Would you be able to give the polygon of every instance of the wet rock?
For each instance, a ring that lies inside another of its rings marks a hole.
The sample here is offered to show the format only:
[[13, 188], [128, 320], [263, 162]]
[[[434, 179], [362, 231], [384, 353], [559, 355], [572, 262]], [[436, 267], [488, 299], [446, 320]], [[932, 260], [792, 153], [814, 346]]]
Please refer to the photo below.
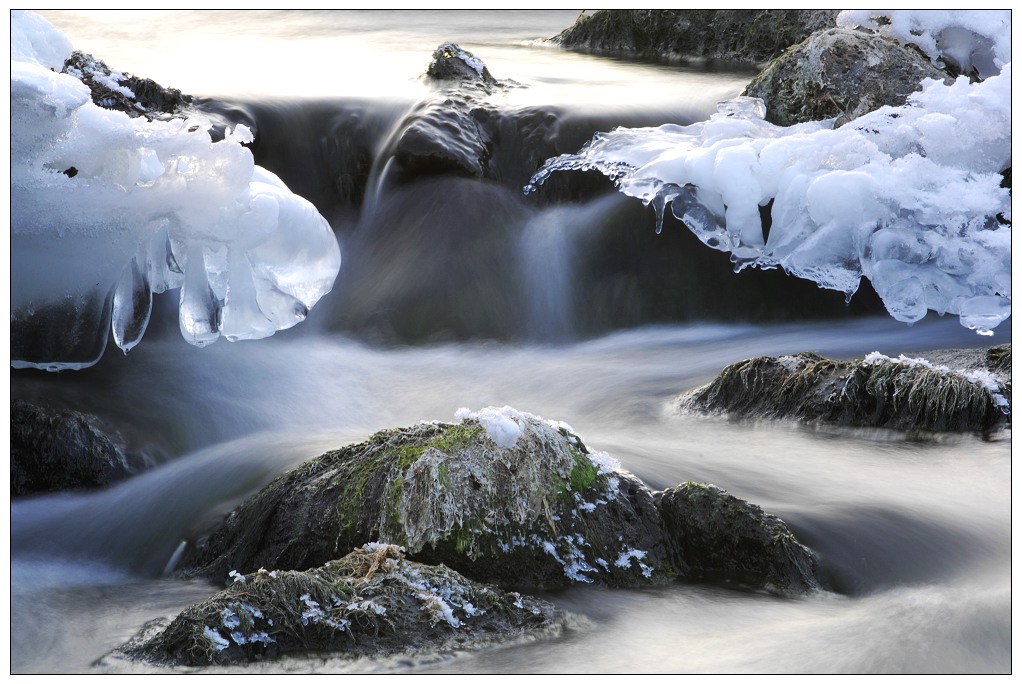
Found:
[[755, 64], [771, 59], [793, 44], [799, 43], [814, 31], [834, 26], [838, 10], [600, 10], [589, 16], [580, 16], [576, 24], [552, 39], [562, 46], [574, 50], [617, 55], [624, 54], [656, 61], [674, 58], [696, 58]]
[[687, 482], [657, 494], [657, 504], [676, 554], [676, 565], [687, 567], [687, 577], [729, 582], [760, 588], [783, 594], [803, 592], [820, 588], [818, 560], [810, 550], [798, 542], [783, 521], [764, 512], [760, 507], [737, 498], [716, 486]]
[[[593, 453], [566, 427], [556, 425], [510, 410], [490, 417], [490, 431], [477, 418], [468, 417], [458, 424], [426, 424], [378, 433], [365, 442], [327, 453], [278, 479], [232, 513], [214, 533], [187, 552], [183, 562], [190, 574], [224, 576], [230, 569], [249, 571], [262, 567], [305, 569], [325, 562], [351, 548], [377, 540], [406, 547], [410, 558], [427, 563], [442, 563], [474, 579], [508, 586], [541, 587], [565, 585], [572, 581], [633, 585], [667, 581], [673, 574], [652, 493], [630, 474], [619, 471], [607, 455]], [[515, 431], [521, 433], [513, 442], [501, 440]], [[493, 433], [495, 423], [510, 432]]]
[[840, 124], [886, 105], [897, 106], [904, 104], [909, 94], [921, 89], [921, 80], [928, 78], [951, 81], [946, 73], [938, 69], [918, 50], [900, 45], [897, 41], [862, 30], [846, 28], [833, 28], [814, 34], [776, 59], [748, 85], [743, 95], [761, 98], [767, 107], [766, 119], [774, 124], [786, 126], [804, 122], [839, 117]]
[[476, 56], [453, 43], [443, 43], [434, 52], [426, 73], [428, 78], [440, 81], [459, 81], [478, 82], [487, 85], [496, 85], [497, 81], [490, 73], [483, 62]]
[[152, 465], [149, 457], [126, 450], [118, 435], [104, 426], [96, 417], [76, 411], [49, 409], [16, 398], [11, 404], [11, 496], [18, 496], [75, 489], [103, 487], [141, 472]]
[[[974, 352], [951, 350], [929, 354], [924, 358], [889, 358], [875, 352], [858, 361], [832, 361], [811, 353], [777, 357], [758, 357], [727, 366], [712, 383], [678, 399], [679, 408], [723, 412], [742, 417], [790, 418], [843, 425], [913, 430], [992, 433], [1010, 423], [1010, 360], [1009, 346], [1006, 350]], [[943, 363], [952, 362], [959, 370], [954, 370]]]
[[436, 92], [419, 102], [406, 117], [383, 156], [391, 158], [384, 183], [407, 183], [425, 176], [450, 174], [523, 184], [544, 160], [559, 153], [552, 140], [557, 124], [557, 113], [529, 108], [511, 110], [491, 104], [486, 98], [497, 90], [519, 86], [512, 82], [501, 82], [494, 78], [479, 58], [450, 43], [445, 43], [436, 50], [426, 72], [427, 82], [434, 86]]
[[563, 618], [549, 603], [473, 582], [446, 567], [422, 565], [408, 560], [397, 546], [370, 544], [308, 572], [260, 570], [244, 576], [234, 573], [231, 585], [206, 601], [187, 608], [173, 620], [161, 619], [149, 623], [137, 637], [103, 661], [123, 659], [140, 660], [167, 665], [226, 665], [278, 658], [283, 655], [316, 652], [337, 652], [352, 657], [375, 657], [401, 653], [412, 654], [454, 650], [531, 634], [556, 633], [563, 627]]
[[[260, 567], [305, 569], [325, 562], [348, 548], [376, 540], [406, 547], [409, 557], [425, 563], [446, 565], [475, 580], [513, 587], [548, 588], [581, 581], [622, 587], [657, 584], [688, 576], [694, 558], [697, 578], [708, 568], [718, 568], [720, 577], [760, 588], [770, 582], [777, 591], [808, 591], [820, 586], [811, 575], [796, 581], [803, 568], [782, 569], [776, 553], [750, 566], [743, 557], [707, 563], [689, 546], [681, 546], [664, 525], [656, 494], [605, 454], [592, 451], [567, 427], [504, 407], [463, 414], [461, 424], [429, 424], [377, 433], [366, 442], [325, 454], [278, 479], [233, 512], [207, 537], [190, 546], [183, 560], [186, 575], [224, 576], [233, 568], [248, 572]], [[703, 537], [722, 534], [712, 551], [722, 559], [732, 539], [746, 532], [711, 521], [688, 520], [686, 530], [704, 530]]]

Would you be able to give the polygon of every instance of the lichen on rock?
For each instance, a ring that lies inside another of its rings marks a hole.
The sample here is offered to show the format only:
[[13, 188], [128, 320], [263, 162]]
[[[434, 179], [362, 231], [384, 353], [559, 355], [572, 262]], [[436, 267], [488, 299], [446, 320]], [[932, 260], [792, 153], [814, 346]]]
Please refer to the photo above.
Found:
[[[225, 577], [230, 569], [250, 572], [261, 567], [301, 570], [325, 563], [351, 548], [375, 541], [403, 546], [411, 559], [428, 564], [443, 564], [475, 580], [513, 588], [552, 588], [581, 582], [617, 586], [650, 586], [688, 577], [693, 556], [665, 525], [661, 498], [607, 454], [590, 450], [569, 426], [506, 407], [458, 411], [459, 423], [423, 423], [413, 427], [379, 432], [364, 442], [325, 454], [280, 477], [231, 513], [212, 533], [191, 543], [182, 560], [185, 575]], [[764, 559], [747, 567], [746, 559], [735, 557], [730, 565], [722, 563], [719, 579], [786, 593], [813, 591], [821, 586], [815, 565], [798, 558], [796, 564], [773, 573], [790, 579], [782, 583], [760, 569], [765, 564], [784, 565], [772, 550], [763, 549]], [[686, 526], [722, 536], [715, 548], [728, 548], [729, 540], [745, 532], [709, 521], [691, 520]]]
[[832, 28], [816, 32], [775, 59], [746, 87], [743, 95], [762, 99], [766, 106], [766, 120], [777, 125], [788, 126], [804, 122], [838, 118], [838, 125], [886, 105], [902, 106], [910, 94], [921, 89], [923, 78], [951, 81], [946, 73], [936, 68], [918, 50], [900, 45], [897, 41], [861, 30], [846, 28]]
[[538, 633], [555, 633], [563, 627], [562, 615], [549, 603], [476, 583], [443, 566], [427, 566], [407, 560], [398, 546], [370, 543], [336, 560], [306, 572], [261, 570], [245, 575], [233, 572], [230, 586], [207, 600], [186, 609], [172, 620], [162, 619], [148, 623], [137, 637], [104, 659], [141, 660], [163, 665], [223, 665], [277, 658], [288, 653], [338, 652], [350, 657], [377, 657], [391, 654], [435, 652]]
[[[229, 515], [216, 531], [190, 548], [183, 562], [190, 574], [223, 575], [232, 567], [248, 571], [263, 567], [306, 569], [339, 556], [344, 550], [377, 540], [406, 547], [411, 558], [429, 563], [443, 563], [477, 580], [507, 585], [540, 587], [563, 585], [573, 581], [625, 585], [667, 581], [673, 576], [651, 492], [634, 477], [616, 469], [611, 458], [591, 452], [568, 427], [515, 411], [520, 434], [511, 447], [499, 446], [475, 417], [456, 424], [432, 423], [376, 433], [368, 441], [324, 454], [278, 479]], [[622, 554], [634, 549], [643, 552], [634, 562], [615, 564]]]

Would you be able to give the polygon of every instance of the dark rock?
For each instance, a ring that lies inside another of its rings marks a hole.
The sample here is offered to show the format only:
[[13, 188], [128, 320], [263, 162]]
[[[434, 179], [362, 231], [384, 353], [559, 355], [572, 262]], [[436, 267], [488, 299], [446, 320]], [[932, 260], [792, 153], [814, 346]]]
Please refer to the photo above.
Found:
[[426, 75], [430, 78], [439, 81], [462, 81], [477, 82], [489, 85], [494, 85], [498, 82], [490, 73], [482, 61], [471, 53], [462, 49], [458, 45], [451, 43], [444, 43], [434, 51], [432, 60], [427, 69]]
[[141, 472], [152, 465], [147, 456], [126, 450], [117, 434], [106, 429], [96, 417], [75, 411], [47, 409], [16, 398], [11, 404], [11, 496], [17, 496], [74, 489], [103, 487]]
[[150, 119], [161, 118], [167, 115], [180, 115], [193, 104], [194, 99], [173, 88], [166, 88], [152, 80], [114, 71], [103, 62], [86, 53], [76, 50], [66, 61], [62, 71], [79, 79], [90, 88], [93, 101], [98, 106], [123, 112], [132, 117], [144, 116]]
[[381, 157], [390, 160], [384, 183], [405, 183], [430, 175], [457, 175], [522, 184], [544, 160], [560, 152], [553, 141], [559, 120], [556, 112], [531, 108], [511, 110], [490, 103], [487, 99], [495, 90], [518, 86], [512, 82], [499, 82], [488, 71], [482, 61], [453, 44], [446, 43], [436, 50], [427, 71], [427, 79], [438, 91], [417, 104], [400, 125], [397, 133]]
[[[832, 361], [811, 353], [777, 357], [760, 357], [731, 364], [709, 385], [679, 399], [679, 407], [705, 411], [721, 411], [740, 417], [791, 418], [844, 425], [912, 430], [990, 433], [1008, 425], [1010, 412], [1010, 374], [1005, 379], [1003, 357], [1010, 354], [1010, 346], [1007, 352], [983, 353], [955, 351], [938, 352], [928, 355], [931, 359], [892, 359], [878, 355], [855, 361]], [[963, 363], [962, 354], [982, 360], [975, 363]], [[959, 370], [951, 370], [942, 363], [952, 362]]]
[[529, 634], [560, 632], [564, 619], [549, 603], [472, 582], [446, 567], [423, 565], [406, 560], [399, 547], [373, 543], [308, 572], [259, 570], [246, 576], [235, 575], [232, 585], [206, 601], [187, 608], [172, 621], [162, 619], [148, 623], [140, 635], [103, 660], [127, 658], [169, 665], [223, 665], [273, 659], [289, 653], [338, 652], [354, 658], [449, 651]]
[[[486, 409], [476, 417], [467, 417], [459, 424], [429, 424], [377, 433], [369, 441], [322, 455], [276, 480], [232, 513], [209, 536], [190, 546], [183, 559], [186, 574], [222, 577], [235, 568], [248, 572], [261, 567], [306, 569], [370, 540], [402, 545], [417, 562], [446, 565], [475, 580], [511, 587], [557, 587], [573, 582], [594, 582], [614, 586], [638, 586], [663, 583], [689, 574], [689, 564], [695, 561], [699, 578], [714, 570], [718, 579], [785, 592], [809, 591], [820, 586], [811, 573], [801, 582], [794, 579], [804, 572], [804, 556], [791, 552], [800, 565], [785, 569], [776, 549], [752, 565], [745, 557], [723, 558], [735, 539], [747, 533], [749, 515], [772, 535], [784, 525], [744, 504], [735, 527], [726, 529], [716, 518], [684, 523], [705, 536], [724, 535], [712, 545], [712, 562], [703, 560], [690, 541], [674, 540], [665, 529], [655, 495], [637, 478], [616, 468], [612, 458], [592, 452], [569, 429], [508, 409]], [[521, 432], [512, 446], [500, 434]], [[756, 553], [746, 545], [741, 552], [747, 556]]]
[[477, 178], [489, 176], [489, 162], [492, 146], [489, 135], [474, 115], [473, 109], [479, 100], [474, 93], [453, 91], [428, 98], [419, 104], [406, 118], [392, 146], [386, 153], [401, 166], [393, 171], [388, 181], [404, 182], [427, 175], [452, 173]]
[[711, 580], [720, 580], [760, 588], [784, 594], [820, 589], [818, 561], [810, 550], [798, 542], [782, 520], [764, 512], [760, 507], [737, 498], [716, 486], [687, 482], [657, 495], [657, 502], [666, 530], [677, 555], [676, 564], [687, 567], [687, 577]]
[[951, 81], [947, 74], [933, 66], [927, 58], [915, 48], [901, 46], [897, 41], [864, 31], [846, 28], [834, 28], [814, 34], [776, 59], [748, 85], [743, 94], [763, 99], [767, 110], [766, 119], [774, 124], [788, 126], [798, 123], [839, 117], [838, 125], [885, 105], [896, 106], [904, 104], [909, 94], [921, 89], [921, 80], [928, 78]]
[[838, 10], [600, 10], [590, 16], [581, 16], [576, 24], [552, 39], [563, 46], [574, 50], [616, 55], [624, 54], [656, 61], [674, 58], [698, 58], [752, 64], [764, 62], [776, 56], [791, 45], [801, 42], [814, 31], [834, 26]]

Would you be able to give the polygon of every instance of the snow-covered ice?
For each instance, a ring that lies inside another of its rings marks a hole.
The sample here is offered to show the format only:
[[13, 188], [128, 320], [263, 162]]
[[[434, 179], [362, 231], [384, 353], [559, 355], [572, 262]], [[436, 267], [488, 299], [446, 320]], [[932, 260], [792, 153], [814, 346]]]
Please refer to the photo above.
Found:
[[[744, 96], [721, 104], [711, 120], [687, 126], [674, 125], [600, 133], [578, 153], [549, 160], [526, 187], [528, 193], [557, 171], [598, 170], [614, 180], [621, 192], [653, 204], [659, 229], [668, 206], [708, 247], [731, 253], [736, 270], [749, 266], [776, 268], [852, 297], [863, 275], [868, 278], [895, 319], [912, 324], [931, 311], [957, 314], [965, 326], [987, 335], [1010, 315], [1010, 191], [1002, 186], [1001, 172], [1011, 165], [1011, 97], [1010, 28], [1002, 13], [889, 12], [887, 22], [873, 20], [892, 36], [931, 46], [935, 60], [952, 48], [957, 60], [994, 73], [976, 84], [963, 76], [949, 85], [928, 79], [901, 107], [883, 107], [834, 130], [832, 121], [812, 122], [784, 128], [765, 122], [762, 101]], [[875, 12], [841, 14], [844, 23], [865, 23]], [[771, 226], [764, 230], [760, 209], [770, 206]]]
[[310, 203], [290, 192], [275, 175], [255, 165], [250, 151], [242, 145], [252, 140], [251, 132], [241, 125], [216, 144], [210, 139], [209, 121], [197, 115], [187, 120], [149, 121], [93, 105], [88, 88], [72, 75], [59, 73], [72, 48], [69, 40], [37, 14], [11, 12], [11, 133], [12, 366], [58, 370], [87, 367], [100, 359], [109, 334], [125, 353], [139, 342], [148, 323], [153, 294], [180, 287], [179, 319], [182, 336], [199, 347], [223, 337], [233, 340], [262, 338], [303, 321], [309, 310], [332, 286], [340, 265], [340, 250], [330, 227]]

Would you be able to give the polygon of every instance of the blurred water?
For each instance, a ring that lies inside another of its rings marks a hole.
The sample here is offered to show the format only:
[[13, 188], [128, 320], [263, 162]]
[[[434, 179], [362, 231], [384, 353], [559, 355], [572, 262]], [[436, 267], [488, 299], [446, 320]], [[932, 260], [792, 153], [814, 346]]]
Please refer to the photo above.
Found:
[[[13, 629], [46, 630], [46, 641], [18, 640], [12, 657], [15, 671], [82, 670], [111, 647], [110, 631], [123, 635], [155, 615], [174, 613], [202, 593], [195, 585], [156, 579], [181, 540], [200, 531], [275, 474], [331, 448], [362, 439], [377, 429], [415, 424], [421, 420], [453, 420], [457, 408], [508, 405], [570, 423], [592, 447], [608, 451], [656, 489], [688, 480], [713, 482], [785, 519], [820, 556], [834, 586], [841, 591], [791, 601], [697, 585], [633, 592], [574, 589], [548, 597], [566, 609], [587, 617], [561, 638], [421, 661], [350, 664], [341, 659], [292, 660], [288, 671], [374, 670], [531, 671], [876, 671], [1006, 671], [1010, 665], [1010, 442], [1003, 438], [988, 442], [969, 436], [911, 443], [898, 436], [679, 415], [670, 408], [672, 398], [710, 379], [723, 365], [750, 355], [811, 349], [839, 358], [875, 349], [891, 354], [975, 343], [973, 335], [949, 319], [908, 327], [887, 319], [867, 319], [844, 324], [781, 326], [695, 326], [639, 329], [572, 345], [459, 345], [381, 350], [338, 337], [315, 335], [195, 350], [175, 339], [141, 345], [116, 373], [18, 377], [16, 396], [56, 396], [118, 420], [127, 429], [177, 433], [166, 442], [184, 456], [105, 492], [51, 496], [15, 502], [12, 507]], [[102, 607], [122, 584], [131, 621]], [[96, 638], [79, 633], [87, 618]]]
[[[576, 615], [565, 635], [470, 652], [369, 662], [322, 656], [252, 666], [243, 672], [1001, 672], [1011, 670], [1011, 449], [1006, 435], [989, 442], [970, 435], [912, 442], [891, 434], [679, 415], [670, 408], [675, 396], [708, 381], [726, 364], [755, 355], [812, 351], [840, 359], [878, 351], [890, 355], [988, 343], [949, 319], [929, 318], [909, 328], [886, 317], [801, 324], [702, 323], [634, 328], [580, 342], [569, 333], [582, 304], [608, 294], [571, 289], [575, 248], [617, 198], [523, 210], [518, 190], [475, 181], [447, 179], [408, 190], [405, 202], [382, 203], [370, 226], [374, 230], [404, 230], [425, 242], [424, 227], [461, 221], [445, 238], [457, 246], [477, 228], [515, 224], [528, 236], [500, 254], [529, 305], [514, 317], [484, 296], [484, 320], [532, 327], [530, 343], [451, 342], [382, 348], [329, 332], [342, 312], [324, 300], [301, 326], [262, 341], [191, 348], [176, 333], [161, 335], [159, 302], [151, 332], [129, 357], [109, 353], [96, 367], [73, 373], [12, 372], [12, 398], [49, 401], [97, 414], [118, 427], [133, 446], [155, 450], [163, 462], [157, 469], [105, 491], [45, 496], [11, 503], [11, 665], [14, 672], [108, 672], [125, 665], [91, 665], [154, 617], [172, 614], [217, 590], [206, 583], [160, 578], [182, 540], [208, 527], [240, 500], [292, 465], [381, 429], [454, 418], [456, 409], [506, 405], [571, 424], [590, 446], [607, 451], [656, 489], [688, 480], [713, 482], [785, 519], [818, 554], [837, 592], [788, 600], [705, 585], [680, 585], [641, 592], [577, 587], [545, 597]], [[561, 106], [574, 116], [634, 114], [667, 121], [708, 115], [716, 100], [736, 94], [749, 76], [634, 63], [566, 53], [537, 42], [571, 24], [578, 12], [145, 12], [44, 12], [76, 45], [117, 67], [199, 95], [228, 96], [253, 104], [266, 95], [285, 99], [364, 98], [373, 112], [367, 128], [376, 141], [425, 90], [419, 79], [435, 46], [449, 39], [478, 54], [496, 76], [529, 86], [504, 92], [507, 106]], [[322, 122], [308, 107], [263, 102], [262, 116], [295, 129], [294, 140], [315, 138]], [[755, 300], [752, 294], [715, 285], [700, 270], [684, 287], [665, 291], [665, 298]], [[370, 287], [396, 287], [425, 246], [405, 240]], [[435, 290], [453, 298], [480, 286], [480, 280]], [[796, 309], [806, 304], [797, 296], [782, 305]], [[998, 330], [995, 342], [1010, 341], [1010, 332]], [[768, 314], [769, 296], [755, 292]]]

